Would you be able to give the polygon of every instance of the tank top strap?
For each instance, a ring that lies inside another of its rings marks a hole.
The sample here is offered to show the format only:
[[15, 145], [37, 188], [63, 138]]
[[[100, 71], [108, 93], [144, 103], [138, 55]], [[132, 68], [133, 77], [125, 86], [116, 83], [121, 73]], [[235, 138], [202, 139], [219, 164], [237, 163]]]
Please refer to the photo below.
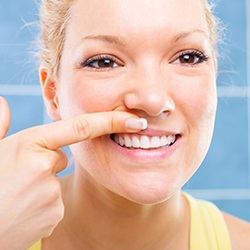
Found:
[[221, 212], [213, 203], [206, 201], [198, 200], [187, 194], [183, 193], [187, 199], [190, 207], [191, 218], [190, 233], [190, 250], [212, 250], [210, 249], [217, 250], [231, 250], [231, 243], [229, 233], [223, 216]]

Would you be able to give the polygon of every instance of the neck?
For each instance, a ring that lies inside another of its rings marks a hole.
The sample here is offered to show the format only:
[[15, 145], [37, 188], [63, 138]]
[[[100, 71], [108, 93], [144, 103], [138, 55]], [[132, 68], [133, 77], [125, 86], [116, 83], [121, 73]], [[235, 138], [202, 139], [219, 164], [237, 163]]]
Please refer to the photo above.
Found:
[[[69, 245], [75, 244], [74, 249], [170, 249], [178, 249], [173, 245], [177, 242], [181, 249], [186, 249], [182, 246], [188, 246], [188, 231], [189, 219], [187, 205], [185, 200], [181, 195], [179, 191], [167, 201], [158, 204], [150, 205], [145, 205], [137, 204], [100, 187], [87, 179], [81, 179], [79, 173], [65, 178], [62, 183], [63, 187], [65, 210], [65, 217], [53, 234], [57, 239], [63, 238], [58, 234], [63, 234], [70, 240]], [[183, 240], [183, 245], [179, 243]]]

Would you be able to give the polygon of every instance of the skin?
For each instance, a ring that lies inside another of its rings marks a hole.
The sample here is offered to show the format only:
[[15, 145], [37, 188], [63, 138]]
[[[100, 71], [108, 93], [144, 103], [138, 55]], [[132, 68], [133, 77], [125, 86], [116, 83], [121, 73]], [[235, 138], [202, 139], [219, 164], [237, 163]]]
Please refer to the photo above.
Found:
[[[134, 1], [110, 1], [108, 5], [99, 0], [77, 1], [72, 11], [72, 17], [69, 22], [59, 75], [57, 79], [52, 79], [45, 69], [41, 67], [40, 73], [44, 96], [48, 112], [52, 118], [63, 121], [28, 129], [14, 135], [4, 138], [10, 124], [10, 112], [6, 101], [0, 97], [0, 155], [5, 155], [0, 160], [1, 189], [0, 194], [0, 237], [1, 249], [26, 249], [39, 239], [44, 238], [42, 249], [188, 249], [189, 233], [189, 211], [187, 202], [180, 193], [180, 189], [196, 170], [206, 153], [211, 139], [216, 107], [216, 88], [215, 84], [216, 64], [212, 57], [212, 49], [209, 42], [207, 29], [201, 6], [195, 0], [160, 0], [152, 6], [152, 2], [148, 0]], [[134, 151], [122, 149], [111, 140], [109, 135], [127, 133], [152, 135], [166, 133], [179, 133], [178, 139], [170, 149], [140, 150]], [[225, 214], [231, 236], [234, 249], [248, 249], [249, 224]], [[98, 54], [112, 54], [116, 59], [117, 66], [100, 71], [81, 66], [82, 62]], [[193, 66], [180, 63], [180, 50], [203, 50], [211, 58], [206, 62]], [[71, 149], [75, 158], [76, 172], [60, 181], [55, 174], [61, 171], [67, 166], [66, 156], [59, 148], [72, 144]], [[129, 127], [127, 122], [139, 117], [148, 119], [148, 126], [145, 130], [139, 125], [142, 120], [137, 120], [136, 127]], [[113, 39], [92, 39], [100, 35], [119, 37], [125, 47]], [[174, 109], [164, 107], [167, 101]], [[82, 38], [88, 36], [87, 40]]]
[[26, 249], [42, 238], [49, 236], [62, 218], [64, 214], [64, 206], [62, 201], [61, 186], [59, 181], [55, 174], [63, 170], [67, 165], [67, 159], [65, 155], [59, 148], [64, 146], [108, 133], [127, 131], [130, 132], [139, 130], [126, 127], [126, 121], [130, 118], [135, 118], [134, 115], [123, 112], [114, 112], [85, 115], [47, 125], [31, 128], [20, 132], [9, 137], [3, 138], [8, 129], [10, 122], [10, 112], [6, 101], [0, 96], [0, 117], [1, 125], [0, 133], [2, 137], [0, 141], [0, 155], [4, 155], [0, 161], [0, 178], [1, 182], [0, 199], [1, 206], [0, 213], [0, 239], [1, 249], [15, 250]]
[[10, 124], [10, 110], [7, 102], [4, 98], [0, 96], [0, 108], [1, 112], [0, 121], [1, 126], [0, 131], [0, 139], [3, 139], [7, 132], [9, 128]]
[[[136, 203], [153, 204], [170, 197], [186, 182], [198, 167], [206, 154], [212, 135], [216, 104], [215, 66], [213, 60], [195, 66], [185, 65], [179, 65], [178, 58], [181, 51], [190, 50], [203, 50], [212, 58], [212, 51], [208, 37], [208, 29], [203, 15], [198, 15], [199, 23], [193, 13], [202, 13], [202, 6], [196, 3], [186, 12], [183, 1], [167, 1], [163, 0], [151, 7], [151, 1], [143, 2], [143, 10], [139, 11], [142, 2], [132, 3], [132, 1], [114, 1], [107, 6], [99, 1], [78, 1], [72, 10], [72, 18], [69, 23], [60, 70], [61, 74], [55, 84], [57, 88], [55, 95], [57, 110], [53, 110], [60, 119], [66, 118], [85, 113], [120, 110], [131, 112], [148, 120], [148, 129], [143, 133], [150, 136], [167, 134], [180, 135], [174, 154], [167, 150], [140, 150], [131, 155], [131, 150], [123, 151], [113, 143], [108, 134], [104, 136], [70, 147], [76, 159], [76, 176], [90, 175], [104, 187]], [[107, 54], [116, 57], [118, 66], [110, 69], [99, 71], [92, 68], [82, 67], [81, 63], [94, 56]], [[90, 38], [101, 35], [116, 37], [126, 45], [122, 45], [99, 38]], [[173, 103], [176, 107], [174, 111], [166, 111], [159, 115], [166, 102]], [[177, 18], [184, 21], [176, 23], [172, 21]], [[183, 19], [190, 20], [187, 24]], [[148, 18], [144, 19], [146, 13]], [[150, 195], [147, 190], [151, 190]]]
[[[145, 135], [150, 136], [168, 134], [178, 135], [177, 141], [169, 148], [149, 150], [140, 149], [136, 150], [124, 149], [113, 142], [109, 134], [70, 146], [75, 159], [75, 173], [62, 181], [65, 209], [65, 217], [49, 238], [43, 240], [43, 249], [59, 248], [64, 249], [71, 247], [75, 249], [188, 249], [189, 219], [188, 205], [180, 192], [181, 188], [197, 169], [206, 154], [211, 140], [216, 109], [216, 65], [209, 37], [209, 32], [202, 6], [198, 1], [182, 0], [160, 0], [152, 6], [152, 1], [124, 1], [120, 0], [110, 1], [108, 5], [100, 0], [76, 1], [73, 7], [68, 25], [59, 76], [55, 81], [46, 73], [46, 69], [41, 69], [43, 91], [49, 112], [54, 119], [64, 119], [80, 114], [104, 111], [127, 111], [148, 120], [148, 128], [136, 136]], [[183, 63], [182, 51], [191, 56], [191, 62], [196, 61], [197, 56], [192, 57], [193, 51], [198, 51], [210, 59], [201, 63]], [[102, 61], [92, 61], [91, 65], [87, 64], [88, 60], [101, 56], [110, 55], [115, 61], [104, 68], [96, 68]], [[174, 109], [163, 109], [167, 101]]]

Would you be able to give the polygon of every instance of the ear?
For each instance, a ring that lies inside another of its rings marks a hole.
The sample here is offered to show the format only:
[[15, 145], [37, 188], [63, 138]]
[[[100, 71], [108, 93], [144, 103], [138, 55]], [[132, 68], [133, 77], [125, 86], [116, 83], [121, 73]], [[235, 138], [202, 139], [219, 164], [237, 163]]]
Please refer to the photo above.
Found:
[[39, 72], [40, 78], [41, 88], [42, 86], [43, 97], [47, 111], [48, 115], [53, 119], [56, 120], [60, 120], [61, 118], [60, 114], [59, 105], [56, 89], [56, 85], [55, 81], [53, 81], [51, 77], [48, 73], [48, 71], [44, 68], [40, 68]]

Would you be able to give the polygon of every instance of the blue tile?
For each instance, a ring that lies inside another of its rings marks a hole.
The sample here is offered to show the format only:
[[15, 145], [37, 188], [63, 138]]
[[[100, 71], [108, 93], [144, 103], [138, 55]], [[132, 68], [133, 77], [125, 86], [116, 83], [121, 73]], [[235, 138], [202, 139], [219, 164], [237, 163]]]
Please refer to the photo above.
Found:
[[186, 185], [187, 188], [249, 188], [248, 143], [248, 129], [247, 100], [243, 98], [227, 98], [229, 99], [220, 98], [218, 104], [217, 118], [216, 123], [213, 140], [208, 154], [200, 168], [194, 176]]
[[235, 85], [247, 85], [247, 80], [246, 53], [247, 48], [246, 45], [246, 5], [245, 1], [241, 0], [228, 0], [224, 1], [219, 1], [216, 9], [216, 13], [222, 21], [226, 27], [224, 36], [223, 43], [220, 47], [220, 51], [221, 57], [219, 60], [219, 70], [220, 72], [218, 80], [218, 85], [222, 86]]
[[219, 207], [219, 209], [230, 214], [247, 221], [250, 222], [250, 201], [248, 200], [219, 200], [215, 201], [212, 201], [213, 203]]
[[35, 1], [31, 1], [27, 0], [23, 1], [16, 1], [12, 0], [10, 1], [0, 1], [0, 28], [1, 32], [0, 41], [0, 73], [1, 77], [0, 84], [37, 84], [38, 77], [36, 71], [37, 69], [35, 59], [31, 56], [31, 52], [34, 51], [34, 47], [33, 43], [35, 38], [37, 35], [37, 30], [28, 25], [25, 29], [24, 27], [26, 23], [34, 22], [37, 18]]
[[44, 106], [43, 101], [41, 96], [36, 97], [30, 96], [4, 96], [7, 100], [10, 106], [12, 119], [11, 124], [11, 126], [8, 134], [11, 134], [30, 127], [43, 124], [43, 108]]

